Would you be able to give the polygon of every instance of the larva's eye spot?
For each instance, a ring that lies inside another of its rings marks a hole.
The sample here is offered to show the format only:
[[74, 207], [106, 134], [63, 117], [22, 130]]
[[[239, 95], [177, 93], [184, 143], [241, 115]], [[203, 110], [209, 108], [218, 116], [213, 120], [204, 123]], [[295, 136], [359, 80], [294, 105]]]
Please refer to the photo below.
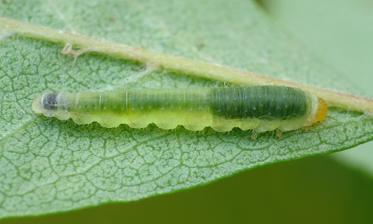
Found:
[[37, 114], [43, 114], [47, 116], [53, 116], [58, 110], [58, 94], [54, 93], [46, 93], [42, 95], [35, 98], [35, 99], [33, 102], [32, 107], [33, 111]]
[[57, 108], [58, 103], [57, 100], [57, 94], [55, 93], [48, 93], [43, 96], [41, 100], [42, 107], [46, 110], [56, 110]]

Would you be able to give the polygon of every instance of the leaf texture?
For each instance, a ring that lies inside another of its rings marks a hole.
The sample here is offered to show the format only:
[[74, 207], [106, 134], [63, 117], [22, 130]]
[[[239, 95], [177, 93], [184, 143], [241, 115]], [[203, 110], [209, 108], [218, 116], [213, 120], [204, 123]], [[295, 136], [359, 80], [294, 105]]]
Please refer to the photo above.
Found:
[[[95, 54], [82, 55], [75, 60], [60, 53], [63, 46], [16, 35], [1, 35], [0, 50], [0, 217], [30, 215], [63, 211], [115, 201], [130, 201], [200, 185], [257, 166], [350, 148], [373, 138], [373, 119], [361, 113], [331, 110], [325, 123], [309, 130], [301, 130], [285, 133], [282, 139], [277, 139], [274, 133], [261, 134], [256, 141], [250, 139], [251, 133], [237, 130], [227, 133], [217, 133], [209, 129], [199, 132], [190, 132], [180, 128], [170, 131], [164, 131], [152, 126], [145, 129], [131, 129], [124, 125], [114, 129], [105, 129], [96, 124], [79, 126], [70, 121], [63, 122], [34, 115], [31, 110], [31, 102], [34, 96], [46, 90], [60, 90], [75, 91], [89, 89], [106, 89], [120, 86], [163, 87], [215, 86], [224, 84], [216, 81], [193, 78], [164, 71], [152, 71], [152, 65], [142, 65]], [[12, 1], [0, 1], [0, 15], [68, 31], [77, 32], [111, 41], [149, 49], [155, 51], [262, 73], [285, 79], [344, 90], [352, 88], [347, 84], [333, 82], [338, 73], [317, 60], [300, 45], [274, 25], [252, 1], [195, 0], [185, 1], [160, 0], [136, 1], [103, 0], [81, 1], [74, 0], [62, 1], [31, 0], [27, 1], [16, 0]]]

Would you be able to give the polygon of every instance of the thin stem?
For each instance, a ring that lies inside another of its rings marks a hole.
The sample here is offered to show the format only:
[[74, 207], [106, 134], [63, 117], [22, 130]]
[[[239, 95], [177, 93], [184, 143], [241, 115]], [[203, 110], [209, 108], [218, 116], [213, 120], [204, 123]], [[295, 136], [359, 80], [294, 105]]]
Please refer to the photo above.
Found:
[[331, 106], [339, 107], [348, 110], [364, 112], [371, 114], [373, 113], [373, 100], [366, 98], [322, 88], [290, 81], [280, 80], [250, 72], [242, 71], [236, 69], [175, 56], [157, 53], [143, 49], [97, 39], [79, 34], [65, 32], [38, 25], [2, 17], [0, 17], [0, 27], [23, 36], [58, 43], [70, 44], [76, 48], [80, 48], [82, 52], [95, 52], [122, 59], [134, 61], [153, 65], [160, 69], [193, 76], [222, 81], [240, 85], [281, 85], [299, 88], [312, 93], [324, 99]]

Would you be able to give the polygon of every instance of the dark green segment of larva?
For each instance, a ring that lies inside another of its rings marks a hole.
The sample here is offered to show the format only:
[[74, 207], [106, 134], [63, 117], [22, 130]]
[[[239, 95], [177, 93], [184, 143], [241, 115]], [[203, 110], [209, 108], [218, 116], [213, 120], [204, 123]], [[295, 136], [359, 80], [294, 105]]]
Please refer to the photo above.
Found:
[[304, 116], [307, 111], [308, 104], [306, 95], [304, 92], [297, 89], [277, 86], [255, 86], [257, 87], [243, 88], [221, 88], [212, 90], [211, 105], [212, 112], [216, 115], [228, 118], [257, 118], [270, 120], [275, 119], [286, 119]]
[[259, 131], [265, 131], [280, 129], [285, 131], [311, 125], [314, 114], [317, 108], [317, 97], [298, 89], [280, 86], [254, 86], [250, 87], [215, 88], [179, 89], [121, 89], [112, 91], [98, 92], [63, 93], [47, 93], [38, 98], [33, 105], [34, 111], [50, 117], [56, 117], [62, 120], [72, 118], [77, 124], [87, 124], [95, 121], [106, 127], [115, 127], [122, 123], [134, 128], [142, 128], [154, 122], [158, 127], [165, 129], [171, 129], [181, 125], [190, 130], [201, 130], [206, 127], [211, 127], [218, 131], [228, 131], [237, 126], [243, 130], [252, 129]]

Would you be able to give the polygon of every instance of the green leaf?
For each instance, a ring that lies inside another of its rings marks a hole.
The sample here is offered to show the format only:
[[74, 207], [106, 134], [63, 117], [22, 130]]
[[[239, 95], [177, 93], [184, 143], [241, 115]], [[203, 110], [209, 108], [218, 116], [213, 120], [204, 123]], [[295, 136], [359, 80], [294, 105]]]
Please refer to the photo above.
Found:
[[[31, 102], [34, 96], [46, 90], [62, 90], [103, 89], [126, 85], [136, 85], [146, 87], [185, 87], [199, 85], [211, 86], [223, 84], [216, 81], [190, 77], [161, 70], [152, 71], [152, 65], [143, 65], [129, 61], [116, 59], [100, 54], [86, 54], [74, 59], [61, 54], [62, 45], [5, 33], [0, 42], [0, 203], [0, 216], [32, 215], [62, 211], [114, 201], [129, 201], [199, 185], [254, 167], [318, 154], [327, 153], [349, 148], [373, 138], [373, 119], [365, 114], [332, 109], [325, 123], [307, 131], [301, 130], [285, 133], [282, 139], [277, 139], [273, 133], [262, 134], [256, 141], [250, 139], [251, 133], [237, 130], [227, 133], [217, 133], [208, 129], [202, 132], [190, 132], [180, 128], [170, 131], [164, 131], [152, 126], [141, 130], [131, 129], [124, 125], [115, 129], [106, 129], [95, 125], [79, 126], [70, 121], [63, 122], [34, 115], [31, 110]], [[241, 0], [176, 1], [166, 0], [140, 1], [68, 1], [18, 0], [20, 1], [0, 1], [0, 16], [12, 18], [63, 30], [78, 32], [93, 37], [159, 52], [270, 75], [274, 77], [342, 90], [351, 89], [347, 83], [334, 84], [332, 80], [340, 75], [331, 68], [321, 63], [274, 25], [253, 1]]]
[[[330, 1], [318, 0], [311, 1], [305, 0], [283, 0], [279, 1], [267, 0], [262, 0], [270, 16], [283, 25], [295, 36], [304, 43], [321, 59], [338, 69], [343, 76], [356, 86], [356, 92], [373, 98], [373, 90], [372, 86], [373, 80], [373, 68], [372, 64], [373, 52], [373, 29], [371, 25], [373, 22], [373, 15], [369, 3], [362, 1], [336, 0], [328, 0]], [[355, 149], [335, 154], [335, 158], [364, 171], [373, 176], [373, 165], [372, 161], [373, 155], [373, 142], [359, 146]], [[314, 10], [309, 10], [311, 6]]]

